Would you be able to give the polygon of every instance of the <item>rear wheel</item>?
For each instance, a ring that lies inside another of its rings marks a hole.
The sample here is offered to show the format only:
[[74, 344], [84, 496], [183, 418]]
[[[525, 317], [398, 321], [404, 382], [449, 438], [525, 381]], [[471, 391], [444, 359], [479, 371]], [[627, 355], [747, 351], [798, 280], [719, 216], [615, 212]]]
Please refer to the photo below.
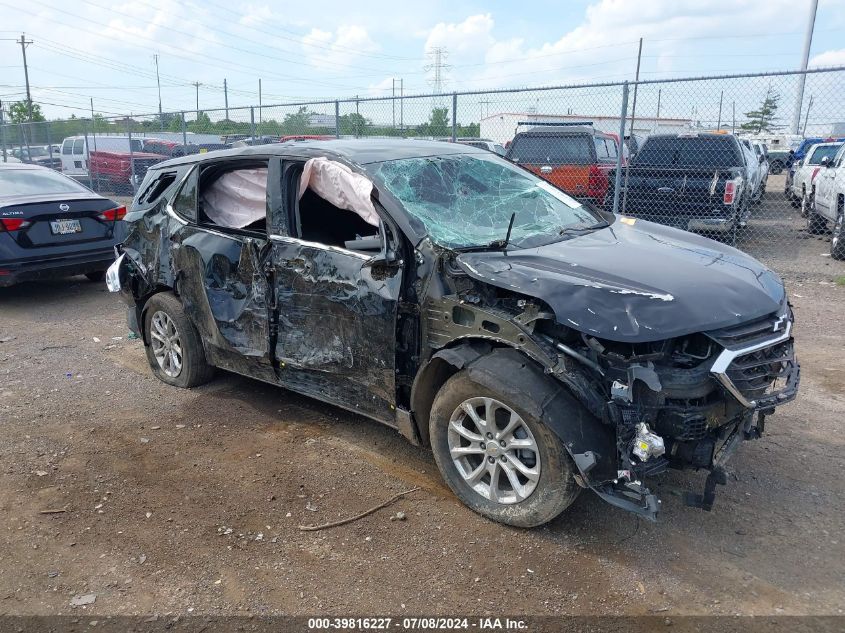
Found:
[[782, 162], [775, 160], [770, 165], [770, 173], [776, 175], [780, 174], [782, 171], [784, 166]]
[[832, 258], [838, 260], [845, 260], [845, 210], [842, 203], [840, 203], [836, 221], [832, 233], [831, 240], [830, 253]]
[[[445, 481], [457, 496], [471, 509], [492, 520], [519, 527], [534, 527], [552, 520], [572, 503], [580, 490], [574, 479], [575, 467], [560, 440], [543, 421], [532, 416], [514, 398], [473, 381], [463, 369], [445, 383], [435, 398], [430, 419], [430, 434], [433, 453]], [[507, 381], [508, 377], [503, 375], [500, 380]]]
[[824, 233], [827, 229], [827, 224], [823, 217], [817, 214], [815, 208], [815, 201], [814, 198], [807, 208], [807, 230], [809, 234], [818, 235]]
[[154, 374], [165, 383], [182, 388], [189, 388], [203, 384], [213, 377], [214, 368], [207, 363], [203, 347], [198, 332], [185, 314], [181, 303], [175, 295], [168, 292], [154, 295], [148, 302], [145, 308], [144, 328], [147, 357]]

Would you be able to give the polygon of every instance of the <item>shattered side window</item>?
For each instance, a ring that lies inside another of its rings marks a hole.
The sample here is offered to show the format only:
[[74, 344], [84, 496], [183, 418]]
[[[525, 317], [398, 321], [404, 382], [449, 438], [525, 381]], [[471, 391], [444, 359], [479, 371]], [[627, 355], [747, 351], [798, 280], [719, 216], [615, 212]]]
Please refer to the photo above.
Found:
[[591, 227], [601, 220], [581, 204], [544, 181], [492, 154], [459, 154], [439, 157], [412, 158], [385, 162], [375, 166], [374, 176], [385, 189], [398, 199], [408, 213], [421, 221], [434, 242], [449, 248], [483, 247], [506, 237], [511, 215], [515, 215], [510, 244], [523, 247], [534, 246], [559, 240], [563, 229]]

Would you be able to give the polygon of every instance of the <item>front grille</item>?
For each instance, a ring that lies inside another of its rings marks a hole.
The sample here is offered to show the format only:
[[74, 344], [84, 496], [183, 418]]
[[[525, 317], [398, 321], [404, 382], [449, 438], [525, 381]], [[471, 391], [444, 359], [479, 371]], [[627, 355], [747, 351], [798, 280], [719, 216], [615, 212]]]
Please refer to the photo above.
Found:
[[755, 400], [766, 394], [768, 390], [777, 391], [781, 388], [779, 381], [786, 381], [795, 362], [794, 347], [792, 338], [775, 345], [742, 355], [736, 357], [730, 364], [725, 373], [738, 390], [749, 400]]
[[791, 311], [787, 310], [786, 314], [772, 313], [763, 317], [735, 326], [709, 332], [707, 334], [727, 349], [735, 349], [750, 346], [774, 337], [783, 331], [787, 321], [791, 320]]

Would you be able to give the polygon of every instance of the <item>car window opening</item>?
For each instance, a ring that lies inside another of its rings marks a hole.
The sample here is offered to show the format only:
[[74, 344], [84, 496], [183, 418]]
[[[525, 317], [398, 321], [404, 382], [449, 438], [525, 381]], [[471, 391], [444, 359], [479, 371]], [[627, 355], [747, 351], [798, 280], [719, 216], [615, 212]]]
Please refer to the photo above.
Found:
[[216, 225], [223, 228], [266, 231], [266, 205], [267, 167], [252, 167], [225, 171], [208, 184], [202, 183], [200, 201], [200, 218], [202, 222]]
[[297, 207], [299, 234], [302, 239], [322, 244], [360, 251], [378, 251], [382, 247], [378, 228], [380, 221], [372, 201], [373, 184], [370, 180], [338, 162], [319, 157], [310, 159], [304, 164], [299, 181], [299, 199]]

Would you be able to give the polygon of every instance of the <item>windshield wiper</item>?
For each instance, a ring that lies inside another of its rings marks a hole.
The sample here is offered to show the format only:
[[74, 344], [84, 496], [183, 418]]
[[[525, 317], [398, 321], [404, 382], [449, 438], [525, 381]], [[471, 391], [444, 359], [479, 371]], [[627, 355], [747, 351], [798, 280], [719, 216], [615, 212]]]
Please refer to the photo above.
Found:
[[506, 250], [510, 240], [513, 226], [517, 212], [513, 212], [510, 219], [506, 235], [504, 240], [495, 240], [488, 244], [488, 248], [498, 248], [502, 250]]
[[565, 227], [559, 230], [559, 235], [563, 235], [573, 233], [579, 233], [589, 231], [596, 230], [610, 226], [608, 222], [603, 221], [601, 222], [587, 226], [577, 226]]

